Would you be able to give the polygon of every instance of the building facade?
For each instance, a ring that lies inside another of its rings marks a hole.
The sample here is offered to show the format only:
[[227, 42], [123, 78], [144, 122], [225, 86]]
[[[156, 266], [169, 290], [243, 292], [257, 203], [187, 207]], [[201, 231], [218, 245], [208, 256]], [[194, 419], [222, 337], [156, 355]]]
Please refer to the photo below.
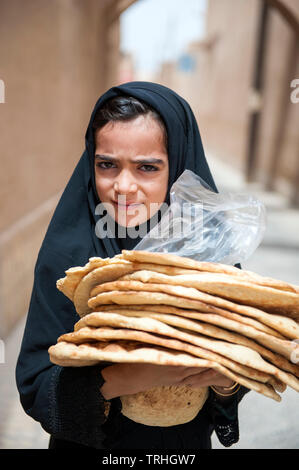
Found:
[[108, 88], [118, 83], [119, 41], [119, 16], [135, 0], [10, 0], [0, 0], [0, 78], [1, 82], [0, 117], [1, 180], [0, 189], [0, 301], [1, 315], [0, 338], [4, 338], [18, 319], [26, 312], [32, 287], [34, 263], [49, 221], [60, 195], [84, 149], [84, 138], [91, 111], [98, 97]]

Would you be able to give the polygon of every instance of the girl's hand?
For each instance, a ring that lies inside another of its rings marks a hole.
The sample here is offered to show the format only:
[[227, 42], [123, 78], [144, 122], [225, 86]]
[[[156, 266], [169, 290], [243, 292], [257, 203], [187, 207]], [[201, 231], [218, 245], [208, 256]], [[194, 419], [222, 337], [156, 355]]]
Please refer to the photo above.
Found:
[[224, 375], [213, 369], [204, 369], [201, 373], [197, 374], [193, 374], [188, 377], [185, 377], [178, 385], [187, 385], [193, 388], [199, 388], [213, 385], [217, 387], [222, 394], [221, 387], [231, 387], [235, 382], [229, 378]]
[[[150, 364], [133, 364], [124, 363], [120, 364], [116, 364], [107, 367], [102, 370], [102, 375], [105, 381], [101, 388], [101, 392], [105, 399], [110, 399], [118, 396], [132, 394], [148, 390], [154, 387], [176, 385], [186, 385], [183, 380], [187, 379], [194, 384], [199, 383], [201, 374], [211, 369], [177, 366], [169, 366]], [[196, 376], [195, 380], [192, 379]]]

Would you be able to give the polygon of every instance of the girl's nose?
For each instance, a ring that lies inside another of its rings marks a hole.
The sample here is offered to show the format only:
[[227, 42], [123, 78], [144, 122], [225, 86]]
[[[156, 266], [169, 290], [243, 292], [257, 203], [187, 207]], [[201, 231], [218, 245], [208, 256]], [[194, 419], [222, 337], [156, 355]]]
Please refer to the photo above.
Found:
[[132, 193], [137, 191], [137, 186], [136, 182], [129, 178], [128, 175], [123, 175], [118, 178], [114, 183], [114, 189], [117, 193], [121, 194], [125, 194]]

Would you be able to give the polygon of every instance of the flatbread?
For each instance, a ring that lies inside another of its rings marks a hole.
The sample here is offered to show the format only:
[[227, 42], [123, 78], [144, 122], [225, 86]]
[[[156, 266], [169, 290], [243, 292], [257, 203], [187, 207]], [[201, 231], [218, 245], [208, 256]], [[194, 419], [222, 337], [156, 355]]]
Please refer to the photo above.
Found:
[[283, 291], [269, 287], [256, 285], [244, 280], [237, 280], [226, 275], [210, 273], [200, 273], [196, 275], [186, 275], [168, 276], [164, 274], [147, 271], [138, 271], [124, 278], [128, 280], [137, 280], [146, 283], [162, 283], [181, 287], [192, 288], [205, 292], [214, 296], [218, 296], [238, 303], [260, 308], [267, 311], [286, 314], [292, 318], [299, 319], [299, 293]]
[[73, 297], [77, 286], [82, 278], [91, 271], [96, 268], [109, 263], [111, 258], [105, 258], [105, 259], [98, 257], [91, 257], [88, 262], [85, 266], [81, 267], [82, 266], [72, 267], [65, 271], [66, 276], [57, 280], [56, 285], [59, 290], [71, 300], [73, 301]]
[[[95, 261], [93, 265], [84, 268], [74, 268], [71, 279], [65, 278], [61, 280], [57, 281], [57, 286], [60, 290], [64, 289], [65, 294], [66, 289], [70, 289], [70, 283], [73, 281], [72, 287], [73, 291], [72, 298], [77, 312], [81, 317], [91, 311], [87, 304], [90, 296], [90, 292], [96, 285], [113, 281], [127, 274], [129, 274], [139, 270], [154, 270], [163, 274], [170, 275], [180, 275], [188, 273], [190, 270], [180, 268], [164, 266], [165, 265], [160, 266], [156, 264], [147, 264], [133, 263], [127, 260], [123, 260], [115, 257], [108, 261], [110, 259], [102, 260], [101, 264], [97, 267], [98, 261]], [[191, 269], [191, 273], [196, 272]]]
[[163, 386], [134, 394], [122, 396], [120, 398], [122, 405], [121, 413], [125, 416], [134, 421], [149, 426], [153, 426], [166, 427], [184, 424], [194, 419], [202, 408], [208, 396], [209, 392], [208, 387], [193, 389], [187, 386]]
[[51, 362], [58, 365], [65, 366], [79, 367], [95, 365], [102, 361], [121, 363], [148, 363], [172, 366], [201, 367], [205, 367], [212, 368], [216, 370], [242, 385], [277, 401], [281, 401], [281, 397], [270, 384], [266, 384], [244, 377], [229, 370], [216, 362], [202, 359], [174, 350], [169, 350], [166, 348], [148, 345], [145, 346], [143, 342], [125, 341], [85, 343], [78, 345], [71, 343], [61, 341], [49, 348], [49, 354]]
[[[250, 326], [257, 330], [281, 339], [288, 339], [272, 328], [265, 325], [259, 321], [233, 312], [206, 304], [206, 306], [203, 311], [181, 308], [169, 305], [159, 305], [155, 304], [149, 305], [145, 304], [137, 305], [117, 305], [118, 308], [126, 308], [142, 310], [149, 310], [164, 313], [172, 313], [184, 316], [191, 317], [196, 314], [204, 315], [203, 320], [210, 323], [226, 327], [225, 325], [227, 320], [232, 320], [237, 327], [237, 332], [239, 324]], [[116, 304], [112, 304], [108, 305], [102, 305], [93, 309], [96, 311], [99, 310], [110, 310]], [[202, 318], [198, 317], [199, 321]]]
[[[276, 380], [272, 375], [264, 373], [255, 369], [240, 364], [220, 355], [196, 346], [164, 336], [159, 333], [159, 324], [146, 319], [148, 331], [130, 329], [129, 326], [141, 326], [133, 319], [128, 323], [126, 328], [119, 329], [105, 326], [99, 327], [89, 327], [83, 326], [74, 332], [62, 335], [58, 340], [58, 342], [64, 341], [79, 344], [92, 341], [129, 340], [135, 340], [183, 351], [204, 359], [213, 360], [238, 373], [245, 376], [264, 383], [268, 383], [273, 384], [274, 388], [278, 387], [280, 392], [285, 388], [281, 382]], [[107, 322], [111, 324], [111, 315]], [[105, 318], [103, 318], [103, 324], [106, 324]], [[112, 321], [114, 324], [115, 316]], [[93, 317], [93, 321], [97, 319]]]
[[122, 250], [121, 255], [117, 255], [122, 259], [125, 259], [134, 262], [147, 262], [179, 267], [214, 273], [223, 273], [243, 278], [258, 284], [292, 292], [299, 293], [299, 286], [276, 279], [261, 276], [253, 272], [245, 270], [241, 270], [235, 267], [219, 263], [197, 261], [190, 258], [178, 256], [178, 255], [166, 253], [162, 253], [148, 252], [140, 250]]
[[226, 357], [238, 363], [272, 375], [282, 382], [299, 392], [299, 381], [295, 376], [280, 369], [264, 360], [259, 353], [245, 346], [230, 343], [218, 340], [212, 340], [193, 332], [192, 333], [173, 328], [157, 320], [146, 318], [137, 318], [127, 317], [122, 315], [110, 313], [101, 314], [101, 312], [95, 312], [80, 320], [81, 324], [86, 324], [96, 317], [96, 323], [108, 326], [116, 326], [124, 328], [132, 328], [139, 329], [143, 331], [149, 331], [195, 345]]
[[[111, 306], [109, 310], [105, 309], [102, 313], [104, 314], [108, 311], [115, 313], [122, 315], [140, 317], [153, 318], [170, 325], [192, 331], [198, 332], [206, 336], [225, 340], [229, 342], [246, 346], [256, 351], [263, 357], [278, 367], [299, 377], [299, 369], [298, 365], [292, 363], [288, 360], [293, 350], [293, 344], [289, 344], [289, 355], [287, 358], [275, 353], [267, 347], [267, 342], [264, 336], [269, 336], [259, 332], [250, 327], [234, 322], [235, 326], [235, 330], [242, 334], [233, 333], [228, 329], [216, 327], [211, 324], [205, 323], [205, 317], [210, 314], [193, 314], [186, 311], [185, 315], [180, 313], [178, 314], [168, 314], [146, 310], [138, 310], [121, 306]], [[75, 332], [86, 324], [79, 321], [75, 326]], [[256, 342], [261, 335], [264, 339], [265, 347]], [[248, 335], [255, 340], [248, 339], [246, 335]], [[199, 317], [203, 322], [197, 321]], [[222, 326], [227, 326], [227, 324], [222, 323]], [[271, 336], [269, 343], [271, 347]], [[222, 319], [226, 322], [230, 320]], [[95, 322], [92, 326], [97, 326]]]
[[[238, 321], [250, 324], [248, 317], [255, 318], [262, 324], [267, 325], [291, 339], [299, 339], [299, 326], [297, 322], [290, 318], [276, 314], [272, 314], [256, 308], [239, 304], [220, 297], [208, 294], [195, 289], [191, 291], [184, 291], [185, 288], [178, 290], [173, 286], [166, 284], [167, 288], [164, 292], [175, 292], [177, 296], [179, 293], [184, 294], [188, 299], [192, 298], [191, 293], [198, 300], [197, 304], [190, 305], [188, 301], [188, 307], [180, 302], [179, 308], [180, 307], [193, 309], [208, 313], [219, 313], [224, 316], [234, 319], [234, 315], [232, 315], [228, 312], [234, 312], [247, 317], [246, 320], [239, 317]], [[261, 326], [251, 324], [261, 330]], [[139, 285], [140, 289], [146, 287]], [[159, 284], [161, 287], [160, 293], [162, 289], [162, 284]], [[224, 309], [221, 313], [219, 309]], [[105, 303], [114, 303], [112, 301]], [[156, 287], [153, 291], [157, 291]], [[267, 332], [264, 328], [263, 332]], [[123, 284], [124, 288], [127, 285]], [[149, 303], [145, 301], [144, 303]]]
[[[259, 332], [260, 331], [268, 334], [274, 337], [284, 340], [288, 338], [272, 328], [265, 325], [256, 320], [215, 307], [212, 313], [203, 312], [175, 307], [168, 305], [150, 305], [144, 304], [142, 305], [117, 305], [117, 309], [121, 310], [125, 309], [142, 311], [147, 310], [169, 314], [173, 314], [190, 318], [190, 319], [201, 320], [205, 322], [237, 332], [242, 331], [246, 332], [246, 326], [248, 326]], [[109, 305], [103, 305], [94, 309], [96, 311], [100, 310], [105, 311], [111, 311], [115, 310], [115, 304], [111, 304]]]
[[[299, 392], [299, 366], [291, 362], [292, 355], [299, 346], [289, 340], [299, 338], [299, 287], [279, 280], [264, 277], [254, 273], [218, 263], [201, 262], [171, 254], [124, 250], [113, 258], [90, 258], [86, 265], [71, 268], [65, 272], [66, 276], [57, 281], [57, 288], [72, 301], [81, 319], [75, 326], [74, 332], [63, 335], [59, 338], [57, 344], [49, 348], [50, 361], [63, 366], [89, 366], [103, 361], [122, 362], [138, 362], [196, 367], [211, 367], [242, 385], [278, 401], [282, 400], [276, 391], [283, 392], [287, 385]], [[150, 425], [165, 426], [184, 423], [195, 417], [207, 398], [207, 387], [185, 403], [191, 388], [185, 387], [160, 388], [121, 398], [124, 414], [135, 421]], [[170, 412], [169, 406], [174, 406], [175, 413]]]
[[82, 278], [77, 287], [74, 293], [73, 301], [77, 312], [80, 316], [87, 314], [91, 311], [87, 304], [90, 293], [91, 288], [101, 282], [106, 282], [113, 281], [126, 274], [133, 272], [133, 268], [131, 262], [122, 262], [122, 259], [110, 264], [106, 264], [89, 272], [87, 275]]

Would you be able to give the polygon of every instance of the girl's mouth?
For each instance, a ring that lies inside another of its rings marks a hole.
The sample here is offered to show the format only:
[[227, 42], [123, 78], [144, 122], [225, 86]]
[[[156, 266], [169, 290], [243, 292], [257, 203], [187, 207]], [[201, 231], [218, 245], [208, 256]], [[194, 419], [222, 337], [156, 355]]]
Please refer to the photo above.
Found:
[[138, 203], [131, 203], [127, 204], [117, 203], [116, 204], [123, 206], [138, 205], [140, 204]]
[[117, 201], [113, 201], [113, 204], [117, 206], [117, 207], [126, 208], [133, 207], [141, 205], [140, 203], [124, 203], [126, 204], [115, 202]]

